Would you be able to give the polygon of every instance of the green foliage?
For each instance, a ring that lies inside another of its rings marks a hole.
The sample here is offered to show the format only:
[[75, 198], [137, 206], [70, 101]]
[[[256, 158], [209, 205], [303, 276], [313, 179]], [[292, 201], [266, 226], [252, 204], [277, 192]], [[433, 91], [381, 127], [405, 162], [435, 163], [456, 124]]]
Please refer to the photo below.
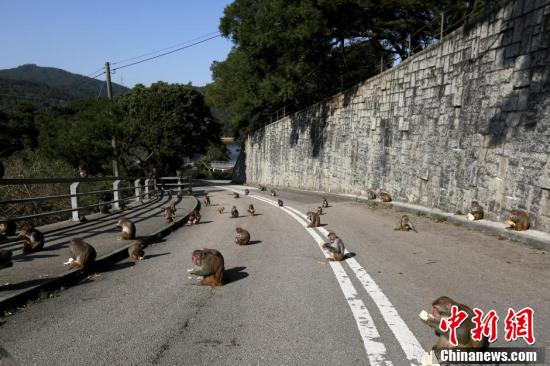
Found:
[[122, 118], [120, 110], [117, 105], [106, 99], [100, 99], [75, 102], [66, 107], [57, 107], [46, 110], [37, 115], [37, 125], [39, 132], [39, 144], [44, 153], [51, 158], [61, 158], [75, 168], [82, 162], [87, 163], [89, 174], [111, 174], [110, 166], [113, 155], [113, 150], [111, 144], [111, 137], [117, 134], [119, 125]]
[[146, 157], [155, 156], [158, 161], [156, 163], [164, 173], [172, 173], [183, 164], [184, 158], [189, 157], [196, 153], [204, 153], [210, 143], [219, 143], [221, 130], [220, 126], [212, 117], [209, 109], [200, 93], [192, 85], [169, 84], [162, 82], [157, 82], [148, 88], [140, 84], [136, 85], [131, 91], [118, 98], [117, 103], [121, 108], [124, 115], [119, 138], [121, 151], [138, 159], [143, 164], [148, 162]]
[[438, 35], [443, 11], [446, 26], [455, 23], [471, 10], [472, 0], [385, 0], [381, 1], [347, 0], [336, 1], [328, 0], [236, 0], [226, 7], [220, 23], [220, 31], [234, 42], [235, 46], [225, 61], [212, 63], [213, 83], [206, 87], [207, 102], [228, 111], [233, 118], [234, 126], [241, 134], [254, 130], [268, 122], [271, 113], [284, 106], [288, 109], [302, 108], [371, 76], [379, 72], [381, 61], [384, 67], [390, 67], [396, 58], [405, 59], [408, 55], [408, 40], [410, 36], [412, 51], [418, 51], [430, 44]]

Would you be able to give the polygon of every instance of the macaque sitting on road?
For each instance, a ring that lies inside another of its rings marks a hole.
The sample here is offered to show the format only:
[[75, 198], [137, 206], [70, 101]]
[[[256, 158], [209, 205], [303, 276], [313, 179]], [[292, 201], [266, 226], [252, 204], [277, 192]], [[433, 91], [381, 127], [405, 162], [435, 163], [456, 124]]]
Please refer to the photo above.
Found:
[[89, 244], [79, 238], [72, 238], [69, 244], [69, 249], [71, 253], [71, 258], [70, 256], [69, 261], [64, 263], [72, 268], [78, 268], [83, 269], [88, 268], [94, 264], [97, 254], [95, 249]]
[[135, 261], [143, 260], [144, 256], [144, 250], [145, 246], [142, 241], [139, 240], [132, 244], [128, 249], [128, 254], [129, 258]]
[[253, 205], [254, 204], [249, 204], [248, 210], [247, 211], [251, 214], [249, 215], [254, 216], [255, 214], [255, 209]]
[[[446, 348], [457, 348], [486, 349], [488, 346], [488, 341], [486, 337], [479, 341], [473, 340], [471, 332], [475, 327], [475, 324], [472, 320], [475, 315], [471, 308], [465, 305], [461, 304], [446, 296], [442, 296], [432, 303], [432, 309], [431, 314], [423, 311], [419, 314], [422, 320], [431, 327], [435, 329], [435, 333], [439, 338], [432, 348], [432, 350], [440, 350]], [[451, 317], [453, 305], [457, 306], [459, 311], [464, 311], [468, 316], [456, 330], [457, 340], [458, 345], [452, 345], [449, 338], [449, 332], [442, 331], [440, 327], [441, 319]]]
[[192, 260], [193, 264], [200, 267], [200, 269], [190, 270], [190, 274], [203, 277], [201, 281], [201, 285], [218, 286], [222, 286], [224, 283], [224, 259], [221, 253], [214, 249], [208, 249], [206, 248], [202, 250], [194, 250], [192, 254]]
[[136, 228], [133, 222], [132, 222], [128, 219], [124, 217], [120, 217], [117, 222], [116, 227], [120, 227], [122, 230], [122, 232], [119, 238], [119, 240], [134, 240], [136, 236]]
[[323, 197], [322, 206], [322, 208], [327, 208], [329, 207], [327, 198], [325, 197]]
[[411, 230], [417, 233], [417, 231], [410, 220], [408, 216], [409, 215], [403, 215], [398, 223], [394, 229], [394, 230], [399, 231], [411, 231]]
[[527, 212], [520, 210], [512, 210], [509, 219], [505, 221], [505, 225], [506, 224], [510, 226], [506, 229], [512, 229], [516, 231], [523, 231], [529, 229], [530, 223], [529, 216]]
[[472, 201], [471, 207], [470, 211], [467, 216], [466, 215], [468, 221], [480, 220], [483, 219], [484, 215], [484, 211], [482, 206], [476, 201]]
[[234, 198], [239, 198], [240, 197], [239, 193], [235, 192], [233, 194]]
[[249, 189], [245, 189], [244, 191], [245, 195], [249, 195], [250, 192]]
[[223, 213], [225, 209], [224, 207], [221, 207], [217, 209], [217, 210], [219, 214], [223, 214]]
[[278, 205], [279, 207], [283, 207], [283, 201], [280, 199], [278, 199]]
[[375, 192], [371, 189], [368, 189], [367, 192], [367, 196], [369, 200], [373, 200], [377, 197]]
[[271, 196], [277, 196], [277, 194], [275, 190], [273, 188], [271, 191]]
[[207, 195], [206, 194], [204, 202], [205, 206], [210, 206], [211, 204], [210, 197]]
[[232, 206], [231, 213], [231, 218], [237, 218], [239, 217], [239, 213], [236, 207], [237, 206]]
[[259, 190], [262, 191], [266, 191], [267, 190], [266, 186], [262, 185], [259, 185]]
[[193, 210], [189, 216], [188, 221], [191, 225], [195, 225], [199, 223], [201, 219], [201, 216], [199, 211], [197, 210]]
[[329, 232], [328, 236], [330, 243], [324, 243], [323, 248], [327, 250], [332, 254], [332, 258], [329, 260], [338, 261], [343, 261], [345, 254], [345, 249], [344, 245], [342, 241], [334, 232]]
[[236, 230], [235, 243], [239, 245], [248, 245], [250, 241], [250, 235], [248, 231], [237, 226]]
[[45, 241], [43, 233], [33, 227], [27, 227], [20, 232], [19, 237], [21, 239], [23, 239], [23, 253], [30, 253], [37, 252], [43, 249], [44, 245], [44, 241]]
[[318, 213], [310, 211], [306, 213], [307, 217], [310, 222], [308, 226], [309, 227], [319, 227], [320, 225], [320, 217]]
[[323, 214], [323, 210], [321, 206], [319, 206], [317, 210], [317, 214], [321, 215]]

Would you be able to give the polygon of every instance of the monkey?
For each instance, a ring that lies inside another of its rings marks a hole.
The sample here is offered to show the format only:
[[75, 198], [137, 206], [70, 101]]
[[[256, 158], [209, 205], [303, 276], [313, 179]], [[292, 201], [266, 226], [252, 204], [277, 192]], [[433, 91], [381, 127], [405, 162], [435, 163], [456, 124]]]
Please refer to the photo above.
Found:
[[392, 201], [390, 194], [384, 191], [380, 191], [379, 194], [380, 197], [382, 201], [387, 203]]
[[323, 210], [321, 206], [318, 206], [317, 213], [317, 214], [322, 215], [323, 215]]
[[250, 241], [250, 235], [248, 231], [237, 226], [236, 230], [235, 243], [239, 245], [248, 245]]
[[266, 191], [267, 190], [266, 186], [262, 185], [259, 185], [259, 190], [262, 191]]
[[237, 206], [233, 206], [231, 210], [231, 218], [237, 218], [239, 217], [239, 213], [236, 207]]
[[199, 211], [197, 210], [193, 210], [189, 216], [188, 221], [191, 225], [194, 225], [199, 223], [201, 219], [201, 216]]
[[45, 240], [43, 233], [31, 226], [32, 227], [27, 227], [20, 231], [19, 238], [24, 240], [23, 243], [23, 253], [30, 253], [37, 252], [43, 249]]
[[87, 167], [85, 163], [83, 162], [82, 161], [79, 165], [78, 170], [79, 168], [79, 174], [80, 178], [87, 178], [88, 176]]
[[248, 210], [247, 211], [252, 215], [250, 216], [255, 216], [255, 209], [253, 205], [254, 204], [249, 204]]
[[529, 216], [527, 212], [520, 210], [512, 210], [509, 219], [505, 221], [505, 225], [506, 224], [510, 226], [506, 229], [512, 229], [516, 231], [523, 231], [529, 229], [530, 223]]
[[322, 208], [327, 208], [329, 207], [327, 198], [325, 197], [323, 197], [322, 206]]
[[466, 215], [468, 221], [480, 220], [483, 219], [484, 215], [484, 211], [482, 206], [476, 201], [472, 201], [470, 212], [467, 216]]
[[277, 194], [275, 190], [273, 188], [271, 191], [271, 196], [277, 196]]
[[221, 207], [217, 209], [217, 210], [219, 214], [223, 214], [223, 213], [225, 209], [225, 207]]
[[128, 254], [129, 258], [135, 261], [143, 260], [144, 256], [144, 250], [145, 246], [141, 240], [134, 242], [128, 249]]
[[136, 236], [136, 228], [133, 222], [128, 219], [124, 217], [120, 217], [117, 222], [116, 227], [120, 227], [122, 230], [119, 240], [134, 240]]
[[399, 221], [394, 229], [394, 230], [399, 231], [409, 231], [411, 230], [417, 233], [417, 231], [407, 215], [403, 215]]
[[279, 198], [277, 202], [279, 207], [283, 207], [283, 201], [280, 199]]
[[11, 260], [13, 253], [9, 250], [0, 250], [0, 269], [8, 268], [13, 266], [13, 262]]
[[377, 198], [375, 191], [371, 190], [373, 189], [368, 189], [367, 194], [367, 196], [369, 200], [373, 200]]
[[176, 177], [178, 178], [182, 178], [183, 176], [183, 170], [179, 168], [177, 168], [176, 171]]
[[332, 258], [328, 260], [339, 261], [343, 261], [345, 254], [345, 249], [344, 245], [342, 241], [334, 232], [329, 232], [328, 236], [330, 243], [324, 243], [323, 248], [328, 250], [332, 254]]
[[183, 194], [181, 190], [179, 191], [177, 191], [176, 196], [179, 200], [180, 199], [183, 197]]
[[250, 192], [249, 189], [245, 189], [244, 191], [245, 195], [249, 195]]
[[[472, 320], [475, 315], [471, 308], [465, 305], [461, 304], [446, 296], [441, 296], [432, 303], [432, 311], [426, 315], [424, 322], [431, 327], [435, 329], [435, 333], [439, 338], [432, 348], [434, 351], [443, 349], [444, 348], [463, 348], [480, 349], [485, 350], [488, 346], [488, 340], [484, 337], [481, 341], [472, 340], [471, 331], [476, 327]], [[443, 332], [440, 328], [440, 323], [442, 318], [448, 318], [451, 314], [453, 305], [457, 306], [458, 310], [465, 311], [469, 317], [456, 329], [457, 334], [458, 346], [453, 346], [450, 342], [448, 332]]]
[[172, 200], [169, 206], [165, 208], [164, 213], [164, 217], [165, 217], [167, 222], [170, 223], [174, 221], [176, 214], [177, 209], [176, 208], [176, 202]]
[[238, 193], [236, 192], [233, 193], [234, 198], [239, 198], [240, 197]]
[[88, 218], [87, 220], [86, 216], [83, 215], [79, 217], [79, 221], [80, 223], [84, 223], [88, 222]]
[[200, 285], [221, 286], [224, 284], [224, 259], [221, 253], [214, 249], [208, 249], [206, 248], [202, 250], [194, 250], [192, 254], [192, 261], [194, 265], [201, 267], [202, 268], [190, 271], [190, 274], [203, 277]]
[[71, 253], [71, 258], [70, 256], [69, 261], [64, 263], [72, 268], [86, 269], [90, 267], [94, 264], [97, 254], [95, 248], [81, 239], [81, 238], [76, 237], [71, 239], [69, 245], [69, 249]]
[[7, 220], [0, 223], [0, 236], [11, 236], [16, 234], [17, 229], [17, 225], [15, 221], [8, 219]]
[[205, 206], [210, 206], [211, 204], [210, 197], [207, 195], [206, 194], [204, 202]]
[[306, 213], [307, 217], [310, 222], [308, 226], [309, 227], [319, 227], [320, 225], [320, 217], [318, 213], [310, 211]]

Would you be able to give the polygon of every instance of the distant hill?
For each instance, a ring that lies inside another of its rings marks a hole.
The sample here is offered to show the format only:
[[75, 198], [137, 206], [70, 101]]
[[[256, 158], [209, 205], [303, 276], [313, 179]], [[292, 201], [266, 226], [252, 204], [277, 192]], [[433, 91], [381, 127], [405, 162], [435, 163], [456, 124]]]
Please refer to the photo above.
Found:
[[[76, 74], [60, 69], [48, 67], [42, 67], [32, 64], [28, 64], [11, 69], [0, 70], [0, 109], [6, 110], [10, 108], [19, 101], [27, 101], [34, 104], [46, 106], [51, 105], [61, 105], [69, 101], [100, 96], [106, 96], [105, 81], [90, 78], [82, 75]], [[130, 89], [113, 82], [113, 95], [116, 96], [121, 94]]]

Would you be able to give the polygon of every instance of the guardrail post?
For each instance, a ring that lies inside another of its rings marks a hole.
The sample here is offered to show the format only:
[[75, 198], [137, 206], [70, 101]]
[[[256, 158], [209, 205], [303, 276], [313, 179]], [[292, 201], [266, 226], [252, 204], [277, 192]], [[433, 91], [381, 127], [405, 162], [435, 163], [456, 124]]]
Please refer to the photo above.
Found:
[[188, 189], [189, 195], [192, 195], [192, 178], [188, 178]]
[[149, 200], [149, 187], [150, 179], [145, 179], [144, 182], [144, 196], [145, 200]]
[[80, 220], [78, 208], [78, 196], [76, 196], [77, 192], [77, 189], [79, 185], [79, 182], [74, 182], [70, 184], [71, 204], [71, 208], [73, 209], [72, 214], [72, 221], [74, 221], [79, 222]]
[[134, 181], [134, 190], [136, 198], [135, 197], [135, 202], [140, 203], [141, 199], [140, 178], [139, 180], [139, 178]]
[[120, 203], [119, 201], [120, 197], [119, 186], [121, 181], [120, 180], [116, 180], [114, 181], [113, 182], [113, 200], [115, 201], [112, 206], [114, 211], [120, 210]]

